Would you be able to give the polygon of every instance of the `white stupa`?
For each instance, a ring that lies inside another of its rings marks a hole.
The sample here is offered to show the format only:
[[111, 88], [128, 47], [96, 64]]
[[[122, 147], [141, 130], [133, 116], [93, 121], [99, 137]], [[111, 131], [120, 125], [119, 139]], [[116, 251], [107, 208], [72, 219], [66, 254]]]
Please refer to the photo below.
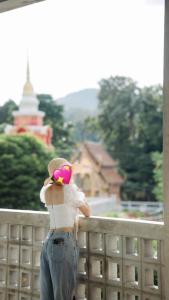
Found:
[[18, 111], [13, 111], [12, 115], [15, 117], [16, 116], [24, 116], [22, 115], [29, 116], [33, 116], [34, 115], [43, 117], [45, 116], [45, 112], [41, 111], [38, 110], [39, 102], [38, 98], [37, 98], [32, 85], [30, 81], [30, 77], [29, 62], [27, 62], [27, 75], [26, 77], [27, 79], [23, 89], [23, 93], [22, 98], [20, 102], [19, 109]]
[[26, 82], [24, 86], [23, 91], [22, 98], [19, 105], [19, 109], [17, 111], [13, 111], [12, 114], [14, 117], [14, 124], [12, 125], [8, 124], [3, 131], [7, 134], [18, 134], [25, 133], [29, 132], [29, 133], [34, 135], [50, 146], [51, 145], [52, 135], [52, 128], [48, 125], [43, 125], [43, 119], [45, 115], [45, 112], [38, 110], [39, 102], [38, 98], [37, 98], [32, 85], [30, 81], [30, 77], [29, 62], [27, 64]]

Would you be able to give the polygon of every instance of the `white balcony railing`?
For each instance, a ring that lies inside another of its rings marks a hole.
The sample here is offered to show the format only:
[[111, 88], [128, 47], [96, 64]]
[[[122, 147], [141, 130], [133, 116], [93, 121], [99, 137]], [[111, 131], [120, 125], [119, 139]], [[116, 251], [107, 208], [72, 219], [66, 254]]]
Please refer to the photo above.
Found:
[[[78, 265], [78, 300], [156, 300], [169, 299], [169, 295], [165, 295], [164, 279], [166, 266], [164, 256], [165, 246], [165, 239], [168, 235], [162, 222], [138, 221], [98, 217], [94, 217], [88, 218], [80, 217], [78, 237], [78, 241], [80, 248], [80, 255]], [[49, 229], [49, 212], [0, 209], [0, 300], [35, 300], [39, 299], [39, 277], [40, 255], [42, 243]]]

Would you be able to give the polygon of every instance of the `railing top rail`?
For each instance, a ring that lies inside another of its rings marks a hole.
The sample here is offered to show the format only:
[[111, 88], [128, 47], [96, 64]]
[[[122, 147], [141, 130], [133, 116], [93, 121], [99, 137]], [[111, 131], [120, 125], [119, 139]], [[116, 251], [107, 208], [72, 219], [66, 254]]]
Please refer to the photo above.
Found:
[[[164, 225], [164, 222], [153, 221], [143, 220], [134, 219], [109, 217], [97, 216], [92, 216], [89, 218], [82, 217], [84, 216], [80, 214], [80, 218], [84, 218], [90, 220], [88, 219], [95, 220], [110, 221], [115, 222], [130, 223], [151, 224], [150, 225], [154, 224], [159, 225]], [[0, 217], [3, 218], [3, 216], [7, 216], [6, 217], [13, 214], [18, 214], [20, 218], [23, 216], [28, 215], [32, 215], [32, 217], [39, 215], [39, 216], [48, 215], [49, 215], [48, 211], [44, 211], [26, 210], [10, 209], [6, 209], [0, 208]]]
[[111, 233], [117, 235], [121, 235], [135, 237], [142, 237], [150, 239], [150, 237], [153, 239], [163, 239], [166, 234], [167, 230], [165, 230], [164, 222], [160, 222], [141, 220], [134, 220], [117, 218], [101, 217], [92, 217], [88, 218], [80, 217], [80, 219], [79, 226], [80, 230], [85, 231], [105, 233]]
[[[143, 220], [139, 220], [116, 218], [93, 216], [89, 218], [84, 217], [80, 214], [79, 223], [79, 230], [84, 231], [96, 232], [105, 233], [111, 233], [117, 235], [133, 236], [156, 239], [164, 239], [164, 235], [169, 235], [168, 231], [166, 230], [163, 222], [151, 221]], [[0, 223], [18, 224], [22, 224], [36, 226], [42, 226], [49, 227], [49, 213], [42, 211], [19, 210], [9, 209], [0, 209]]]

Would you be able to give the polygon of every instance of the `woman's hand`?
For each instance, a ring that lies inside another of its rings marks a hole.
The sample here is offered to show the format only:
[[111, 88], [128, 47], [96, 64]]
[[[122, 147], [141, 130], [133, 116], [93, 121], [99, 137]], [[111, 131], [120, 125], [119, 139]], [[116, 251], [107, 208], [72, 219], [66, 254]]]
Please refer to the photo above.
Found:
[[86, 217], [90, 217], [91, 215], [91, 209], [87, 202], [86, 203], [80, 206], [79, 209]]

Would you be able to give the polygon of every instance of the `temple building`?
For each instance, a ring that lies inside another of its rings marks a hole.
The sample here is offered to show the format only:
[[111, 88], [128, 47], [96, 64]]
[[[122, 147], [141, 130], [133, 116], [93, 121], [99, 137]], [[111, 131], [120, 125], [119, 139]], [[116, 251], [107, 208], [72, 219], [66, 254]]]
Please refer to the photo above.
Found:
[[113, 160], [106, 150], [104, 148], [102, 144], [90, 141], [87, 141], [81, 144], [79, 148], [72, 157], [71, 161], [74, 165], [74, 179], [78, 186], [82, 188], [82, 189], [88, 197], [99, 197], [115, 195], [118, 201], [120, 198], [120, 188], [124, 180], [118, 172], [118, 165], [117, 161]]
[[30, 80], [29, 63], [27, 65], [27, 79], [23, 89], [23, 93], [22, 98], [19, 105], [19, 110], [11, 112], [14, 118], [14, 122], [13, 125], [8, 124], [5, 128], [5, 133], [8, 134], [18, 134], [29, 133], [35, 136], [39, 139], [43, 141], [46, 145], [51, 146], [53, 145], [51, 144], [52, 138], [52, 128], [48, 125], [43, 125], [43, 119], [45, 115], [45, 112], [38, 110], [39, 102], [38, 98], [37, 98]]

